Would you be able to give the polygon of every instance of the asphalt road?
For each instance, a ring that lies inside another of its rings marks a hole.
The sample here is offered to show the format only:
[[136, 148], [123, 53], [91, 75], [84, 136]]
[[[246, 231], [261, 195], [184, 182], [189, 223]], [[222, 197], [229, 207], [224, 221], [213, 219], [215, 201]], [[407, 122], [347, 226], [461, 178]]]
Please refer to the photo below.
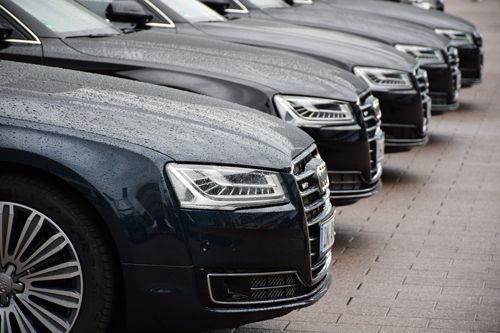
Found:
[[404, 152], [385, 156], [384, 189], [376, 196], [340, 210], [337, 222], [337, 240], [333, 250], [335, 261], [332, 267], [334, 282], [328, 293], [318, 304], [277, 319], [248, 325], [236, 330], [226, 330], [222, 332], [252, 333], [305, 332], [455, 333], [464, 332], [500, 332], [500, 0], [447, 0], [447, 11], [468, 19], [478, 26], [485, 39], [486, 61], [484, 82], [480, 85], [461, 91], [461, 109], [433, 117], [429, 145]]

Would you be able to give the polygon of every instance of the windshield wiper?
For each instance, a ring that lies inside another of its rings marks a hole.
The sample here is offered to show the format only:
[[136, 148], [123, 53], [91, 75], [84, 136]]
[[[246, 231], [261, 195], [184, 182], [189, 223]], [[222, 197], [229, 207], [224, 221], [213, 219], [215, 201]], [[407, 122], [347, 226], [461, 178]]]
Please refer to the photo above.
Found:
[[119, 34], [104, 33], [100, 33], [102, 34], [90, 34], [74, 35], [66, 37], [64, 38], [81, 38], [85, 37], [90, 38], [101, 38], [110, 37], [118, 35]]

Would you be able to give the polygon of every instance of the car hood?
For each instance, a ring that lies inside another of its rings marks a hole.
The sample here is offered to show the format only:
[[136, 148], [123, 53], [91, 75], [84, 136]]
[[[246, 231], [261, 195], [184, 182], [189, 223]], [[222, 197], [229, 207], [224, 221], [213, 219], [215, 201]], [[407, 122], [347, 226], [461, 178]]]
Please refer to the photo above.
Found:
[[372, 13], [330, 6], [331, 5], [319, 3], [315, 5], [308, 5], [279, 9], [269, 9], [265, 12], [275, 18], [293, 23], [326, 29], [342, 31], [377, 40], [392, 45], [401, 44], [417, 45], [444, 49], [450, 41], [448, 39], [437, 35], [430, 29], [407, 22], [395, 19], [373, 15]]
[[66, 44], [83, 53], [101, 58], [112, 59], [116, 62], [127, 61], [142, 67], [165, 67], [170, 69], [214, 77], [234, 82], [251, 82], [268, 88], [274, 93], [307, 95], [311, 96], [335, 98], [348, 101], [356, 101], [360, 92], [367, 89], [363, 82], [348, 72], [313, 59], [288, 53], [262, 49], [199, 37], [172, 34], [158, 29], [104, 38], [73, 38], [63, 40]]
[[21, 122], [22, 126], [36, 128], [47, 125], [50, 132], [104, 142], [111, 145], [109, 138], [137, 145], [162, 153], [179, 162], [238, 165], [281, 170], [289, 170], [293, 158], [313, 143], [312, 139], [304, 132], [276, 118], [258, 111], [214, 99], [166, 88], [116, 78], [46, 67], [0, 61], [0, 117], [4, 126], [7, 121]]
[[416, 67], [417, 61], [412, 57], [396, 50], [391, 46], [347, 33], [331, 31], [295, 25], [263, 19], [241, 18], [236, 20], [221, 22], [213, 22], [197, 24], [198, 28], [208, 34], [229, 41], [258, 46], [270, 47], [299, 53], [314, 57], [341, 66], [345, 69], [351, 71], [354, 66], [363, 66], [389, 68], [410, 72]]
[[475, 32], [475, 26], [469, 22], [461, 18], [435, 10], [425, 10], [414, 6], [410, 7], [406, 5], [402, 4], [369, 0], [361, 0], [357, 1], [347, 0], [315, 0], [318, 4], [322, 3], [329, 4], [335, 7], [353, 9], [373, 13], [377, 15], [385, 16], [403, 20], [417, 24], [423, 25], [432, 29], [439, 28], [452, 29], [470, 32]]

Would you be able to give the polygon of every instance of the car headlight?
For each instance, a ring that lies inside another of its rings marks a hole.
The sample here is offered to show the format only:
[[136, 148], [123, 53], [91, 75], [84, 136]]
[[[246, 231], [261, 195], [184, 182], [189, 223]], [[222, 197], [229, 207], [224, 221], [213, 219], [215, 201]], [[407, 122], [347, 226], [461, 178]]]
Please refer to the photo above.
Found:
[[396, 49], [411, 55], [417, 59], [420, 65], [439, 64], [444, 64], [445, 62], [442, 50], [429, 47], [418, 46], [408, 45], [396, 45]]
[[171, 163], [165, 167], [180, 203], [181, 207], [195, 209], [232, 210], [243, 208], [288, 203], [288, 196], [279, 173], [254, 169], [222, 166], [190, 165]]
[[332, 125], [345, 125], [354, 124], [355, 120], [353, 114], [353, 110], [348, 102], [330, 99], [296, 96], [275, 95], [274, 101], [281, 118], [286, 121], [302, 127], [318, 127]]
[[409, 74], [405, 72], [396, 70], [379, 68], [361, 67], [355, 67], [354, 70], [355, 75], [361, 78], [367, 82], [371, 89], [376, 91], [397, 90], [405, 90], [412, 89], [413, 85]]
[[448, 29], [435, 29], [434, 31], [438, 34], [446, 37], [450, 39], [452, 44], [455, 45], [474, 44], [474, 37], [472, 33], [470, 33], [463, 31]]

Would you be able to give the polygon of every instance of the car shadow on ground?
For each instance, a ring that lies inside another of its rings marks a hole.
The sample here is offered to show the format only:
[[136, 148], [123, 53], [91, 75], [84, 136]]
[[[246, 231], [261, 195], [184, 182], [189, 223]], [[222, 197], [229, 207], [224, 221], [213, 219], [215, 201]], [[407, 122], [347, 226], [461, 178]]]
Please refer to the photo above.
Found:
[[451, 112], [462, 113], [468, 112], [466, 113], [475, 112], [476, 112], [480, 110], [480, 109], [475, 103], [465, 102], [461, 102], [460, 107], [456, 110]]
[[356, 231], [349, 229], [343, 228], [344, 225], [337, 225], [336, 228], [336, 232], [335, 241], [333, 249], [335, 256], [342, 254], [342, 251], [347, 248], [349, 244], [352, 244], [352, 242], [355, 237], [359, 232], [360, 231]]
[[452, 137], [448, 135], [434, 133], [430, 133], [432, 134], [429, 134], [429, 140], [427, 144], [428, 147], [436, 147], [446, 145], [448, 145], [452, 143]]
[[401, 186], [416, 185], [424, 183], [426, 180], [426, 175], [416, 173], [409, 170], [402, 169], [389, 166], [384, 166], [384, 169], [382, 177], [382, 181], [385, 186]]

